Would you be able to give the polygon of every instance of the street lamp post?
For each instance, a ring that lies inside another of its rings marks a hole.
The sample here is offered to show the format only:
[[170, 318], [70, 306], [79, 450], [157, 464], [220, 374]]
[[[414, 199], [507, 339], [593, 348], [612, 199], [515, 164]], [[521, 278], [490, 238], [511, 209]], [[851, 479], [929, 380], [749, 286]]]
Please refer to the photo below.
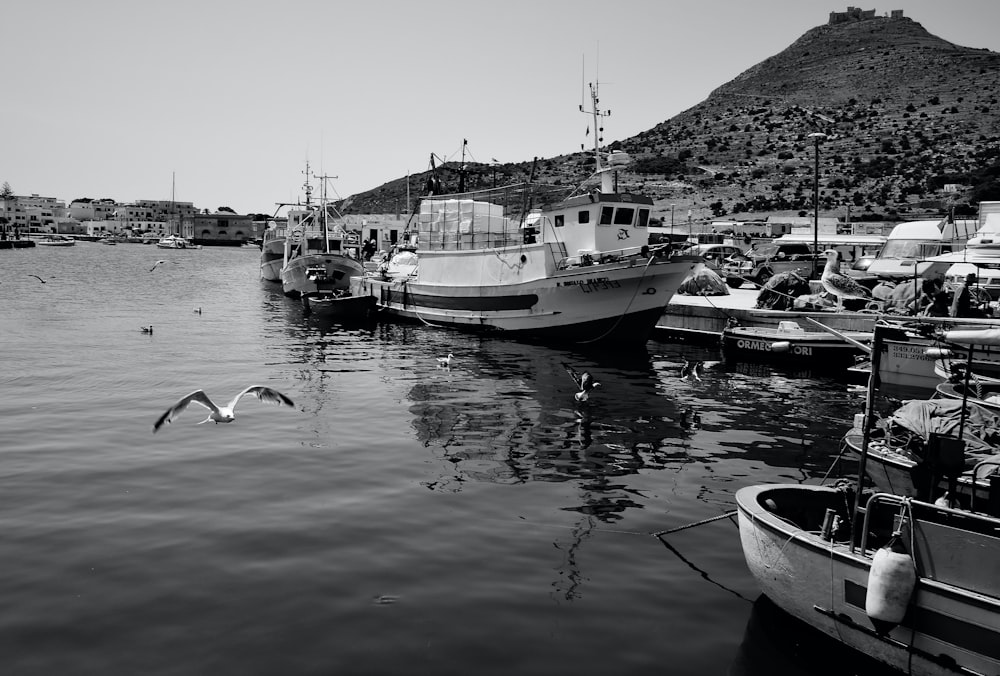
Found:
[[670, 249], [673, 250], [674, 223], [674, 212], [675, 204], [671, 204], [671, 219], [670, 242]]
[[808, 137], [814, 139], [815, 145], [814, 174], [814, 216], [813, 261], [813, 277], [816, 277], [818, 262], [818, 216], [819, 208], [818, 197], [819, 191], [818, 187], [819, 175], [819, 148], [821, 141], [827, 138], [826, 134], [818, 132], [808, 134]]

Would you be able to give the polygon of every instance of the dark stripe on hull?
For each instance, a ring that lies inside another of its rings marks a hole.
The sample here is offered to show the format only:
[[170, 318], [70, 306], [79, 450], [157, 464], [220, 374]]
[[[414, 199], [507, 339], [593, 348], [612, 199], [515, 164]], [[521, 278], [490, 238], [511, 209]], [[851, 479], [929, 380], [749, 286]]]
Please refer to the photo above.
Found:
[[[926, 608], [910, 606], [900, 626], [908, 629], [912, 628], [922, 634], [994, 660], [1000, 660], [1000, 633]], [[845, 601], [864, 612], [866, 603], [866, 588], [849, 580], [844, 580]]]
[[525, 294], [505, 296], [444, 296], [414, 293], [405, 290], [393, 290], [387, 287], [382, 287], [380, 294], [380, 303], [387, 305], [395, 303], [409, 308], [414, 307], [421, 310], [426, 309], [438, 309], [458, 311], [475, 311], [480, 312], [529, 310], [537, 304], [539, 298], [534, 294]]

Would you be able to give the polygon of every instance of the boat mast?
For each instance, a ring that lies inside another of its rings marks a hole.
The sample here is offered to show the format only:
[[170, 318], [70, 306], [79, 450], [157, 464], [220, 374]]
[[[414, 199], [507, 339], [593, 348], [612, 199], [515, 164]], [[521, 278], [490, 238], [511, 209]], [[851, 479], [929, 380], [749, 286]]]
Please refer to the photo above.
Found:
[[588, 111], [584, 110], [584, 106], [580, 103], [580, 111], [592, 116], [594, 129], [595, 174], [601, 174], [601, 193], [614, 193], [613, 178], [609, 168], [604, 167], [601, 159], [600, 144], [603, 140], [603, 119], [611, 115], [611, 111], [600, 111], [599, 106], [599, 100], [598, 93], [599, 83], [589, 83], [592, 110]]
[[327, 180], [339, 178], [336, 176], [330, 176], [324, 175], [317, 177], [322, 181], [321, 188], [321, 207], [323, 212], [322, 227], [323, 234], [325, 245], [325, 252], [330, 253], [328, 218], [327, 189]]

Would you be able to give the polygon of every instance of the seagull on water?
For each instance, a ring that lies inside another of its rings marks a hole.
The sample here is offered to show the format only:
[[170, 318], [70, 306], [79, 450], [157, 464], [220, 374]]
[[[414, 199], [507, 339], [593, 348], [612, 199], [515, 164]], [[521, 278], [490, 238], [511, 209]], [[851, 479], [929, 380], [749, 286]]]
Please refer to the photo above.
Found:
[[46, 280], [37, 275], [31, 274], [28, 276], [34, 277], [39, 280], [42, 284], [46, 283]]
[[153, 332], [153, 325], [148, 325], [150, 326], [144, 326], [140, 327], [141, 332], [145, 334], [152, 334]]
[[827, 259], [825, 267], [821, 277], [821, 282], [825, 291], [837, 298], [837, 311], [843, 311], [843, 298], [871, 300], [871, 293], [854, 279], [839, 272], [838, 252], [829, 248], [824, 253]]
[[686, 358], [680, 373], [680, 378], [684, 380], [691, 379], [701, 382], [701, 375], [703, 372], [704, 362], [700, 360], [688, 360]]
[[592, 376], [589, 372], [584, 372], [580, 374], [570, 366], [564, 363], [563, 365], [567, 372], [574, 381], [579, 389], [574, 395], [575, 400], [579, 402], [587, 401], [592, 390], [601, 385]]
[[453, 354], [449, 353], [446, 357], [437, 357], [437, 365], [443, 367], [450, 367], [453, 358]]
[[235, 407], [244, 395], [253, 395], [263, 402], [294, 407], [292, 400], [285, 395], [271, 388], [264, 386], [250, 386], [241, 391], [225, 406], [221, 407], [216, 404], [200, 389], [195, 391], [179, 400], [160, 416], [154, 424], [153, 429], [154, 434], [162, 425], [170, 423], [178, 416], [192, 403], [197, 403], [207, 408], [210, 412], [207, 418], [197, 424], [202, 424], [210, 421], [226, 423], [232, 422], [235, 418]]
[[701, 419], [700, 413], [692, 406], [687, 406], [682, 412], [680, 419], [680, 426], [685, 429], [696, 429], [700, 427]]
[[202, 314], [202, 308], [200, 307], [193, 309], [193, 312], [199, 314], [199, 315]]

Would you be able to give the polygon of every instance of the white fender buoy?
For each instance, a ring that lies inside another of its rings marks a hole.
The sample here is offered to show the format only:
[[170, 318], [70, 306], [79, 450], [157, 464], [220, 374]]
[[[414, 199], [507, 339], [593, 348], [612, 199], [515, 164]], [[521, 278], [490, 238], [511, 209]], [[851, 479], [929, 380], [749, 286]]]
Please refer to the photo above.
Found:
[[789, 351], [791, 346], [790, 341], [775, 341], [770, 344], [770, 351], [777, 353], [784, 353]]
[[905, 614], [916, 583], [916, 573], [913, 560], [900, 541], [897, 531], [886, 545], [878, 550], [873, 557], [868, 579], [865, 607], [866, 612], [878, 634], [885, 634], [901, 622]]
[[952, 356], [952, 350], [945, 348], [931, 347], [925, 349], [925, 355], [932, 358], [947, 358]]

